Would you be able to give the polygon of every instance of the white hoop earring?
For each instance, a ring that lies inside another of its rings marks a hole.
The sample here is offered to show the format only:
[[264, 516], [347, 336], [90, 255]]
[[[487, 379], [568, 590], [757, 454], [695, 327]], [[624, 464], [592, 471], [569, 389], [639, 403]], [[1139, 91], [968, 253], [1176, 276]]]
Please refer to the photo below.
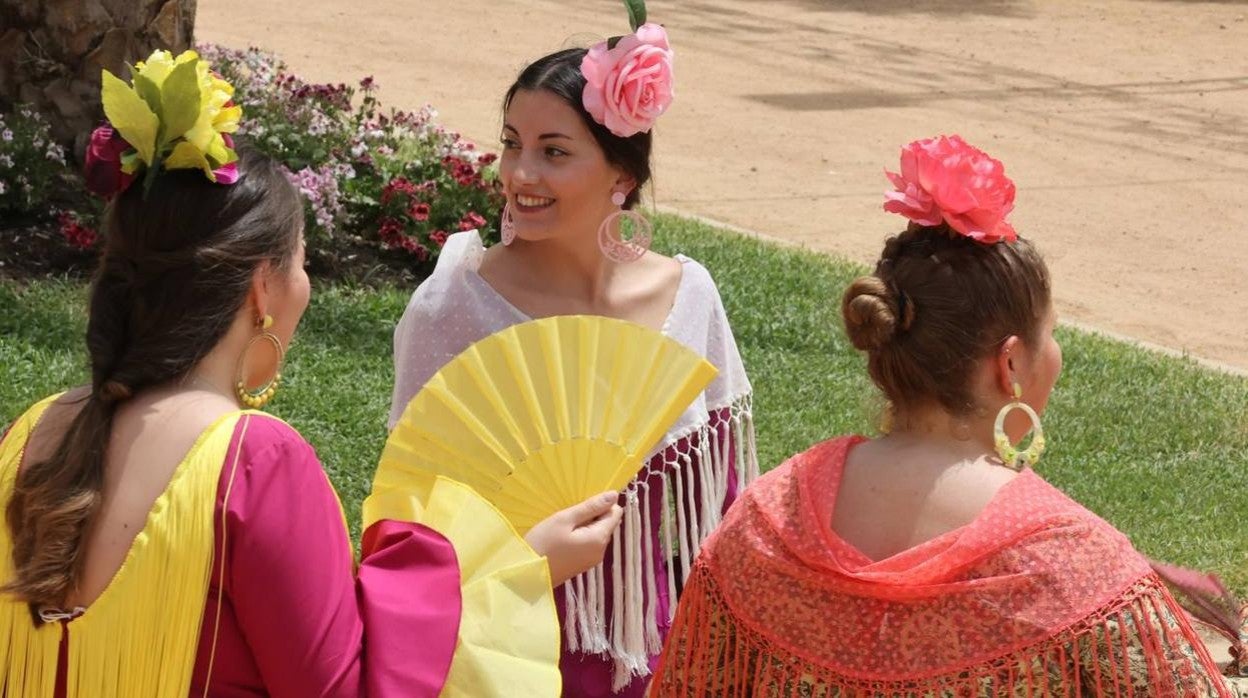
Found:
[[512, 216], [510, 202], [508, 201], [505, 205], [501, 216], [500, 225], [500, 235], [502, 243], [506, 246], [512, 245], [517, 236], [514, 220]]
[[[629, 263], [641, 258], [649, 248], [653, 237], [653, 227], [649, 220], [640, 213], [622, 208], [627, 199], [623, 192], [616, 191], [612, 195], [612, 202], [619, 208], [607, 216], [600, 225], [598, 231], [598, 242], [602, 252], [607, 258], [620, 263]], [[632, 230], [626, 235], [623, 229], [626, 222]]]

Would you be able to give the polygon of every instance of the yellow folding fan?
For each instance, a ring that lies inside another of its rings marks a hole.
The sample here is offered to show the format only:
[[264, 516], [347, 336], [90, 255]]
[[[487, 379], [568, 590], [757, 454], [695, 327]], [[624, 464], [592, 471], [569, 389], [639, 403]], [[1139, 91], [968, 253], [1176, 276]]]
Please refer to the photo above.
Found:
[[496, 506], [522, 534], [547, 516], [601, 492], [621, 489], [638, 473], [643, 459], [694, 398], [709, 384], [718, 371], [697, 353], [658, 332], [633, 323], [596, 316], [560, 316], [518, 324], [475, 343], [440, 369], [411, 401], [387, 441], [374, 482], [374, 490], [402, 491], [431, 473], [467, 484]]

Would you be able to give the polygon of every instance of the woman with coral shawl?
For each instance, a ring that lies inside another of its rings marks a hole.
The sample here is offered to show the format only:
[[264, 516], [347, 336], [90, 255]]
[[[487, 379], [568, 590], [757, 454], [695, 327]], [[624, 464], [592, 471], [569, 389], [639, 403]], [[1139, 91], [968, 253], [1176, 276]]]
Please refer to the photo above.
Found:
[[[363, 554], [356, 567], [341, 506], [313, 449], [291, 425], [256, 410], [275, 395], [283, 355], [309, 302], [310, 286], [303, 268], [303, 208], [296, 191], [273, 160], [230, 139], [241, 111], [229, 101], [232, 88], [189, 50], [176, 58], [163, 50], [135, 66], [133, 86], [105, 72], [103, 102], [110, 123], [94, 133], [87, 161], [87, 186], [110, 198], [104, 252], [90, 291], [86, 344], [91, 384], [41, 401], [15, 420], [0, 442], [0, 499], [6, 518], [0, 529], [0, 695], [16, 698], [113, 698], [203, 696], [375, 696], [498, 695], [500, 685], [521, 695], [558, 694], [558, 633], [552, 584], [597, 563], [621, 514], [614, 493], [554, 515], [521, 539], [497, 511], [468, 488], [445, 482], [425, 501], [366, 501]], [[453, 524], [455, 516], [471, 517], [471, 536]]]
[[1008, 223], [1015, 189], [998, 162], [955, 136], [919, 141], [906, 146], [884, 209], [909, 218], [908, 230], [888, 240], [874, 273], [854, 281], [842, 297], [844, 321], [850, 342], [867, 354], [869, 374], [890, 401], [890, 429], [881, 437], [839, 436], [793, 457], [745, 491], [697, 559], [652, 688], [653, 696], [1234, 696], [1180, 607], [1146, 561], [1120, 532], [1048, 484], [1032, 469], [1044, 448], [1040, 416], [1062, 367], [1047, 269], [1036, 249]]
[[398, 420], [409, 401], [443, 365], [478, 340], [530, 319], [564, 315], [597, 315], [632, 321], [658, 331], [698, 352], [718, 369], [718, 377], [671, 426], [624, 492], [625, 518], [600, 566], [562, 586], [558, 594], [565, 641], [562, 662], [565, 696], [642, 695], [670, 621], [676, 594], [701, 543], [716, 525], [740, 486], [756, 475], [749, 383], [715, 283], [704, 266], [682, 254], [672, 258], [649, 251], [650, 224], [634, 209], [651, 174], [652, 126], [672, 100], [672, 53], [664, 27], [633, 14], [634, 33], [584, 49], [566, 49], [538, 59], [523, 70], [505, 96], [500, 177], [507, 200], [501, 227], [504, 244], [485, 249], [476, 230], [453, 235], [445, 245], [432, 276], [416, 290], [395, 332], [395, 383], [390, 426]]

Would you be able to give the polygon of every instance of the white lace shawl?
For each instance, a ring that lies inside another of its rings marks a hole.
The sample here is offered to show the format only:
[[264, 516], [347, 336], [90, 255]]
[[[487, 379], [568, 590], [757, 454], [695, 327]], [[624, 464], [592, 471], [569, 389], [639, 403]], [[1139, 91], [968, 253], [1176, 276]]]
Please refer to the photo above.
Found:
[[[569, 649], [609, 654], [615, 661], [615, 683], [618, 689], [634, 677], [649, 674], [648, 661], [661, 647], [656, 617], [655, 584], [666, 582], [670, 598], [669, 618], [675, 607], [676, 576], [654, 568], [651, 545], [663, 545], [664, 560], [679, 554], [682, 581], [702, 541], [718, 524], [727, 492], [729, 463], [735, 463], [738, 487], [742, 487], [758, 475], [750, 401], [751, 388], [717, 289], [708, 271], [694, 260], [678, 255], [683, 271], [674, 303], [662, 332], [701, 354], [719, 369], [717, 377], [670, 428], [626, 493], [626, 516], [606, 557], [613, 560], [608, 588], [602, 565], [565, 584], [566, 632]], [[485, 249], [476, 230], [450, 236], [434, 271], [414, 292], [394, 334], [395, 382], [389, 425], [392, 429], [410, 400], [436, 371], [475, 342], [508, 327], [531, 319], [495, 291], [478, 273]], [[652, 530], [650, 495], [652, 491], [663, 497], [661, 531]], [[728, 426], [712, 422], [712, 416], [728, 410]], [[667, 447], [697, 443], [696, 452]], [[607, 594], [614, 596], [609, 619], [606, 604]]]

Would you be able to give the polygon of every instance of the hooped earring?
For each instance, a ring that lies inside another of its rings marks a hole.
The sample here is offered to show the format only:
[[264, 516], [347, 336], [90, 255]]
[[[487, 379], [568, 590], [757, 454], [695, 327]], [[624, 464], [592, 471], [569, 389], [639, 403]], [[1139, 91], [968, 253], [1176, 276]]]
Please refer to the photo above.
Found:
[[[624, 192], [617, 191], [612, 194], [611, 199], [617, 210], [608, 215], [600, 225], [598, 232], [598, 241], [601, 251], [607, 258], [620, 263], [629, 263], [641, 258], [649, 248], [653, 235], [652, 225], [642, 214], [622, 208], [628, 198]], [[625, 223], [630, 229], [626, 234]]]
[[500, 228], [500, 234], [502, 243], [506, 246], [512, 245], [517, 235], [514, 221], [511, 210], [510, 201], [505, 204], [501, 217]]
[[[279, 338], [269, 331], [274, 322], [272, 316], [266, 314], [257, 323], [257, 329], [261, 331], [246, 346], [239, 358], [237, 370], [236, 393], [241, 404], [251, 409], [260, 409], [272, 399], [282, 378], [281, 371], [284, 360], [284, 349]], [[249, 388], [246, 384], [246, 356], [257, 343], [262, 341], [270, 343], [276, 352], [277, 366], [274, 376], [266, 383], [255, 388]]]
[[[1012, 402], [1004, 406], [997, 415], [994, 426], [994, 442], [996, 452], [1004, 465], [1015, 470], [1036, 466], [1045, 448], [1045, 440], [1040, 418], [1031, 406], [1021, 401], [1022, 390], [1018, 382], [1013, 382], [1014, 398]], [[1005, 420], [1009, 413], [1016, 409], [1021, 410], [1030, 418], [1032, 426], [1029, 432], [1032, 436], [1031, 443], [1026, 449], [1022, 450], [1012, 444], [1004, 429]]]

